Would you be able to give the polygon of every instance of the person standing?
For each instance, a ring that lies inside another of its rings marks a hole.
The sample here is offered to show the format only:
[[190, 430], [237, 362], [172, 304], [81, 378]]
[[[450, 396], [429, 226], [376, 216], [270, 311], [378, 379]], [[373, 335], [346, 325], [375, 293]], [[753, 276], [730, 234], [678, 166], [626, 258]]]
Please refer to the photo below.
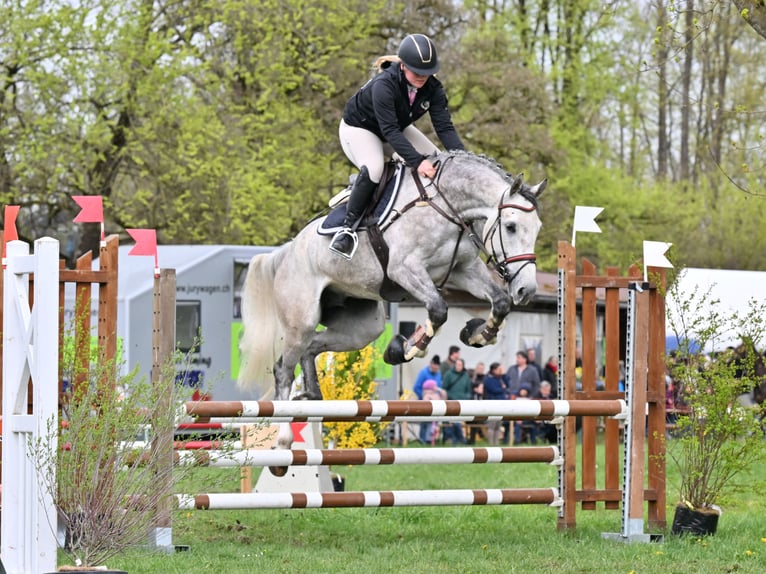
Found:
[[460, 357], [460, 347], [456, 345], [453, 345], [449, 347], [447, 359], [442, 363], [441, 368], [442, 379], [446, 373], [454, 367], [456, 362]]
[[[424, 391], [426, 382], [432, 381], [437, 390], [441, 390], [442, 378], [440, 367], [441, 363], [439, 355], [434, 355], [431, 359], [428, 365], [422, 368], [418, 374], [413, 385], [413, 391], [419, 400], [427, 400]], [[432, 432], [432, 422], [420, 422], [419, 435], [419, 439], [422, 444], [427, 444], [431, 441], [430, 437]], [[429, 398], [433, 399], [435, 395], [429, 392]]]
[[[537, 434], [550, 444], [556, 444], [557, 440], [557, 429], [555, 425], [547, 421], [537, 421]], [[553, 399], [551, 382], [543, 380], [540, 385], [540, 391], [537, 400], [551, 400]]]
[[542, 379], [550, 384], [551, 391], [550, 396], [551, 399], [557, 399], [558, 377], [558, 364], [556, 356], [550, 356], [543, 369], [543, 375]]
[[440, 388], [442, 381], [441, 363], [439, 355], [434, 355], [427, 366], [423, 367], [416, 377], [413, 387], [413, 391], [418, 399], [423, 399], [423, 383], [427, 380], [431, 379], [435, 381]]
[[[498, 362], [492, 362], [489, 367], [489, 374], [485, 377], [484, 384], [484, 400], [507, 400], [508, 398], [506, 381], [503, 372], [503, 366]], [[499, 443], [499, 437], [501, 425], [501, 421], [487, 421], [487, 441], [490, 446], [497, 446]]]
[[536, 349], [533, 347], [531, 347], [526, 350], [527, 356], [527, 362], [528, 366], [534, 368], [538, 374], [539, 380], [543, 381], [543, 368], [537, 363], [536, 358]]
[[[472, 396], [471, 378], [468, 372], [465, 368], [463, 359], [458, 358], [455, 362], [454, 367], [445, 374], [443, 378], [442, 388], [446, 391], [448, 400], [470, 400]], [[445, 441], [451, 439], [453, 445], [462, 444], [466, 444], [467, 442], [463, 432], [463, 423], [459, 421], [445, 424]]]
[[518, 397], [520, 388], [524, 383], [529, 387], [529, 395], [534, 396], [539, 393], [540, 378], [536, 369], [528, 367], [528, 361], [526, 351], [518, 351], [516, 354], [516, 364], [508, 369], [507, 375], [510, 395], [512, 399]]
[[[423, 393], [422, 400], [426, 400], [430, 401], [437, 400], [446, 400], [446, 392], [437, 385], [436, 381], [430, 378], [424, 382], [422, 387]], [[429, 444], [434, 445], [438, 434], [438, 423], [435, 421], [421, 422], [419, 439], [422, 444]]]
[[[486, 375], [485, 370], [485, 366], [483, 362], [478, 362], [473, 370], [472, 379], [472, 398], [475, 400], [482, 400], [484, 392], [484, 382]], [[483, 429], [487, 429], [486, 424], [473, 421], [467, 424], [469, 431], [468, 444], [472, 445], [476, 443], [477, 437], [486, 438]]]
[[[524, 435], [528, 436], [531, 444], [536, 445], [537, 429], [537, 421], [531, 420], [516, 420], [514, 423], [514, 444], [521, 444]], [[521, 384], [516, 400], [532, 400], [530, 394], [530, 387], [525, 383]]]

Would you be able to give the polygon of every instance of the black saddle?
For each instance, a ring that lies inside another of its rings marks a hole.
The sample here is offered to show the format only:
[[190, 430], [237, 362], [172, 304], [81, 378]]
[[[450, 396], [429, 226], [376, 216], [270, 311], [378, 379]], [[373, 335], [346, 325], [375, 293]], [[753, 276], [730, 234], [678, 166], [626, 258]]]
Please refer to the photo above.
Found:
[[[368, 209], [365, 216], [358, 226], [357, 230], [365, 229], [370, 225], [376, 224], [381, 225], [389, 215], [396, 199], [405, 171], [405, 166], [400, 163], [389, 162], [384, 169], [383, 185], [379, 187], [375, 194], [372, 207]], [[347, 200], [332, 210], [318, 228], [317, 232], [321, 235], [333, 235], [342, 228], [346, 213], [347, 205]]]

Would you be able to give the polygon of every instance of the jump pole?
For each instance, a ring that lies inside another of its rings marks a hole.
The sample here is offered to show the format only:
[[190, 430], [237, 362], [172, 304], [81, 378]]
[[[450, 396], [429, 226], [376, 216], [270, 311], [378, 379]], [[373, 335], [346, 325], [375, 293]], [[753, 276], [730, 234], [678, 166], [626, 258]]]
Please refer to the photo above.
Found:
[[175, 453], [176, 463], [183, 465], [221, 467], [343, 465], [394, 465], [417, 464], [482, 464], [505, 463], [547, 463], [559, 466], [563, 461], [556, 446], [543, 447], [501, 447], [471, 448], [463, 447], [447, 449], [410, 449], [402, 448], [338, 449], [246, 450], [230, 452], [224, 450], [202, 451], [179, 451]]
[[177, 495], [178, 508], [184, 510], [271, 509], [316, 508], [431, 506], [480, 505], [543, 504], [554, 506], [561, 504], [557, 488], [523, 489], [430, 490], [337, 492], [267, 493], [240, 494], [236, 493], [217, 493], [194, 495]]
[[298, 422], [346, 421], [387, 422], [405, 418], [410, 419], [460, 417], [464, 420], [493, 421], [503, 420], [548, 419], [571, 416], [607, 416], [619, 418], [627, 415], [626, 402], [620, 399], [610, 400], [545, 400], [523, 401], [493, 400], [478, 401], [472, 400], [406, 401], [364, 400], [358, 401], [340, 400], [306, 401], [222, 401], [186, 402], [186, 414], [204, 418], [211, 417], [253, 417], [268, 421], [275, 419], [287, 419]]

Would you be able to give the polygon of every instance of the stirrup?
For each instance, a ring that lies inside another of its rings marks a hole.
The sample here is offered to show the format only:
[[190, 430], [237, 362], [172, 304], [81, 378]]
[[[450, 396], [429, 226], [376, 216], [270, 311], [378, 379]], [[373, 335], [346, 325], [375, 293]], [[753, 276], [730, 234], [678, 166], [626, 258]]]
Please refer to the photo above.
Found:
[[[343, 228], [334, 235], [329, 247], [330, 251], [348, 260], [352, 259], [358, 247], [358, 237], [356, 232], [349, 228]], [[336, 240], [344, 236], [350, 237], [353, 243], [352, 247], [349, 253], [345, 253], [333, 247]]]

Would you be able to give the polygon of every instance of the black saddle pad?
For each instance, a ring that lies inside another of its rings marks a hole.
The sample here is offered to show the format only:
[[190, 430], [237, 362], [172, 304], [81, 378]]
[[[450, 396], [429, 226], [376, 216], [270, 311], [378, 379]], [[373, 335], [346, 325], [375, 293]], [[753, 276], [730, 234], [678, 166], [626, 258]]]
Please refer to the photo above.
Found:
[[[357, 229], [363, 229], [366, 227], [365, 223], [370, 223], [375, 222], [382, 224], [390, 213], [398, 192], [404, 172], [404, 166], [400, 164], [397, 168], [393, 176], [388, 181], [381, 197], [375, 206], [372, 214], [372, 218], [368, 216]], [[347, 207], [347, 202], [343, 202], [330, 212], [317, 230], [320, 235], [333, 235], [342, 228], [346, 213]]]

